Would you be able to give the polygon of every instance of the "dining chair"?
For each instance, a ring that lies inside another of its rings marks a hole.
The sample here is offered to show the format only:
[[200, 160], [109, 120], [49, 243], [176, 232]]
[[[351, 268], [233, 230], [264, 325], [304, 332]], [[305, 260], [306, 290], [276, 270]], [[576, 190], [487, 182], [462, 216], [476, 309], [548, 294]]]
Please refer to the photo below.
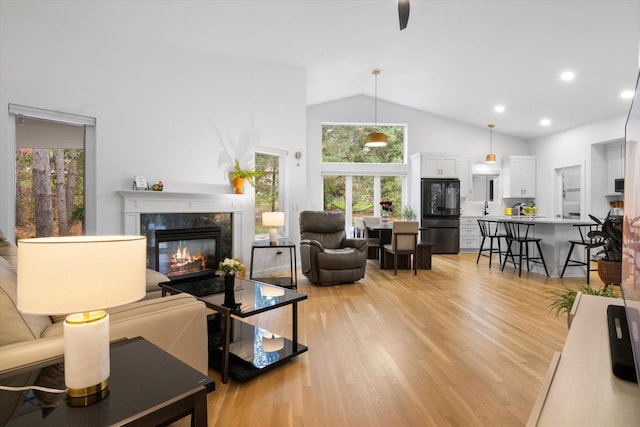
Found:
[[380, 223], [379, 218], [375, 217], [365, 217], [362, 219], [364, 226], [364, 237], [367, 241], [368, 247], [375, 250], [375, 258], [380, 260], [381, 254], [380, 255], [381, 248], [381, 243], [380, 239], [379, 234], [375, 235], [368, 230], [369, 225], [375, 225]]
[[394, 221], [392, 231], [392, 239], [390, 244], [384, 244], [385, 265], [389, 265], [387, 258], [388, 254], [394, 255], [394, 275], [397, 275], [398, 256], [407, 256], [412, 258], [412, 265], [415, 276], [417, 273], [417, 265], [416, 258], [418, 238], [419, 228], [419, 221]]
[[365, 229], [364, 220], [361, 218], [355, 218], [353, 219], [354, 225], [354, 237], [357, 238], [361, 238], [365, 237], [365, 232], [364, 227]]

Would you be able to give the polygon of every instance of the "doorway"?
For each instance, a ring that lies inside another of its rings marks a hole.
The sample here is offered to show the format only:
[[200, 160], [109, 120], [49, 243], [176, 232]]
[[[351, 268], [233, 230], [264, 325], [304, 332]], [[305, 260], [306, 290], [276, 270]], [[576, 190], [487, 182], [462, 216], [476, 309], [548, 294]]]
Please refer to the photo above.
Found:
[[555, 168], [556, 180], [555, 217], [565, 219], [580, 219], [585, 216], [584, 207], [585, 205], [583, 164], [579, 163], [580, 164], [568, 165]]

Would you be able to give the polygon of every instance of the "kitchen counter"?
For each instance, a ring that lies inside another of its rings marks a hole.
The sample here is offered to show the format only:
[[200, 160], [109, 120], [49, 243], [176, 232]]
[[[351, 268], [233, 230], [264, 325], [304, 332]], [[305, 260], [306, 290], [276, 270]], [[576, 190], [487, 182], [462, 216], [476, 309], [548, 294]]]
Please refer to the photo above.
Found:
[[551, 218], [540, 216], [533, 216], [531, 217], [524, 215], [519, 216], [515, 215], [510, 216], [504, 215], [488, 215], [483, 218], [494, 220], [510, 221], [529, 222], [537, 223], [554, 224], [567, 224], [571, 225], [576, 224], [591, 224], [594, 222], [590, 220], [571, 219], [555, 218]]
[[[570, 246], [569, 239], [579, 239], [579, 233], [574, 224], [593, 224], [591, 220], [568, 219], [539, 217], [495, 215], [487, 215], [483, 217], [490, 220], [528, 222], [535, 224], [535, 229], [533, 233], [533, 237], [537, 237], [542, 239], [540, 243], [546, 264], [551, 277], [560, 277]], [[586, 267], [567, 267], [564, 277], [586, 277]], [[545, 275], [543, 265], [531, 264], [531, 270]], [[584, 251], [575, 250], [572, 256], [573, 258], [580, 257], [584, 259], [585, 255]], [[517, 250], [517, 245], [512, 245], [512, 249]], [[504, 272], [506, 272], [509, 264], [508, 262]]]

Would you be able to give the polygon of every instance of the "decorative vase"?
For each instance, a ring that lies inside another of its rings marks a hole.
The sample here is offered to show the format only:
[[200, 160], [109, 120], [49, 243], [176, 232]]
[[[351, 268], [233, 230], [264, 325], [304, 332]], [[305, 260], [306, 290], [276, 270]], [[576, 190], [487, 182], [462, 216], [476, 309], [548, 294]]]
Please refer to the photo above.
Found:
[[234, 287], [235, 287], [235, 275], [225, 275], [224, 278], [224, 300], [223, 304], [225, 307], [234, 308], [236, 307]]
[[389, 213], [385, 210], [384, 209], [381, 215], [381, 222], [384, 223], [388, 223], [389, 221]]
[[598, 260], [598, 274], [600, 278], [605, 284], [605, 288], [611, 285], [620, 285], [622, 277], [622, 262], [618, 261], [602, 260]]
[[235, 194], [243, 194], [243, 189], [245, 178], [235, 178], [234, 180], [235, 190]]

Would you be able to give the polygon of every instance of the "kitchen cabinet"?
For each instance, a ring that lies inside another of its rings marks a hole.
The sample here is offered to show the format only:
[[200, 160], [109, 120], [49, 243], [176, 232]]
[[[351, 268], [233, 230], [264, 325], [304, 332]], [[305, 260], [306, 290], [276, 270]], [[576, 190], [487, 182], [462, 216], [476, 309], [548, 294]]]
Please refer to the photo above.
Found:
[[458, 175], [460, 182], [460, 196], [463, 198], [469, 198], [473, 196], [472, 173], [472, 163], [470, 158], [463, 157], [458, 160]]
[[458, 156], [450, 155], [432, 155], [421, 155], [421, 176], [424, 178], [458, 178]]
[[480, 246], [480, 232], [478, 222], [479, 217], [460, 217], [460, 247], [461, 251], [473, 251], [477, 250]]
[[502, 161], [503, 189], [503, 198], [535, 198], [536, 194], [535, 181], [536, 183], [536, 160], [535, 156], [529, 156], [513, 155], [506, 158]]
[[624, 168], [625, 154], [624, 152], [625, 148], [623, 142], [618, 142], [607, 145], [605, 150], [606, 156], [607, 183], [607, 194], [611, 195], [616, 194], [614, 186], [614, 180], [617, 179], [624, 178]]

